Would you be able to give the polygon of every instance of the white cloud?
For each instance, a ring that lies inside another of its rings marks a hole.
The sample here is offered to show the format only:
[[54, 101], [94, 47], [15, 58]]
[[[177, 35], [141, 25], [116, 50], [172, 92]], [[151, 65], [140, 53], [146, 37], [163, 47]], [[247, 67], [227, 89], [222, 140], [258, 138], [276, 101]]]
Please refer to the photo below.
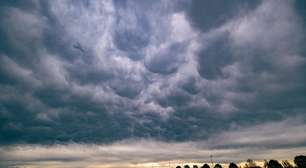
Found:
[[273, 122], [252, 126], [244, 128], [239, 126], [228, 132], [226, 132], [220, 135], [217, 135], [209, 140], [212, 146], [224, 146], [251, 147], [255, 146], [257, 148], [267, 148], [265, 147], [277, 148], [280, 146], [293, 146], [302, 144], [306, 141], [306, 136], [304, 136], [304, 132], [306, 131], [306, 127], [300, 119], [293, 118], [278, 122]]
[[235, 44], [238, 45], [253, 47], [254, 46], [259, 47], [265, 49], [286, 52], [290, 51], [292, 46], [296, 44], [299, 39], [300, 31], [298, 19], [294, 10], [292, 6], [292, 2], [288, 1], [265, 1], [262, 5], [257, 8], [254, 12], [249, 13], [249, 15], [241, 17], [240, 19], [235, 20], [235, 23], [229, 23], [233, 26], [230, 31]]

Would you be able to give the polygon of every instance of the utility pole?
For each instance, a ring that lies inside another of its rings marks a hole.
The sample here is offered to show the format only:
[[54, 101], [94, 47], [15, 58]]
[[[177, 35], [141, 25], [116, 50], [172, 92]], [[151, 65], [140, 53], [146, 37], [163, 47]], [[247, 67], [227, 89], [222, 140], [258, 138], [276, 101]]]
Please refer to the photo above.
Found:
[[213, 156], [214, 155], [210, 155], [211, 162], [212, 168], [213, 166], [213, 158], [212, 160]]

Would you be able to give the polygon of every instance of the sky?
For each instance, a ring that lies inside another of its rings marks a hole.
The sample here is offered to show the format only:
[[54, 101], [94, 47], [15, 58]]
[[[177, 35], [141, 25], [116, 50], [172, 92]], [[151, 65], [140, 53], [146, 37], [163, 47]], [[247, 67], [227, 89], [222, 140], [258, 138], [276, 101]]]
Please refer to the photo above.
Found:
[[211, 154], [215, 162], [243, 161], [249, 158], [256, 159], [292, 159], [295, 155], [306, 154], [306, 11], [306, 2], [297, 0], [230, 0], [102, 0], [27, 0], [23, 1], [11, 0], [0, 1], [0, 167], [57, 167], [61, 168], [76, 167], [80, 168], [99, 167], [134, 167], [140, 164], [144, 167], [153, 163], [172, 161], [174, 165], [180, 161], [209, 162]]

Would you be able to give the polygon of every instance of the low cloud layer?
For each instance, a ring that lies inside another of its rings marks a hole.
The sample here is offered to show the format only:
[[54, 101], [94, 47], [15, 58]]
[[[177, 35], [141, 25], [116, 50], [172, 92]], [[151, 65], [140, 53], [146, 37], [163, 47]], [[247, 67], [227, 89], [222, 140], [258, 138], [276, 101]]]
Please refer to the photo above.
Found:
[[[231, 3], [224, 1], [203, 2], [199, 0], [151, 1], [108, 0], [104, 1], [46, 1], [32, 0], [26, 2], [4, 1], [0, 3], [0, 91], [0, 141], [2, 154], [8, 156], [6, 152], [14, 152], [18, 145], [60, 145], [73, 143], [90, 144], [110, 144], [124, 142], [131, 139], [142, 139], [169, 145], [204, 142], [208, 150], [222, 150], [235, 148], [239, 150], [261, 146], [263, 151], [280, 148], [301, 149], [305, 147], [304, 143], [306, 99], [305, 72], [306, 62], [305, 53], [305, 14], [303, 4], [297, 1], [255, 1], [249, 2], [236, 0]], [[214, 142], [222, 136], [235, 140]], [[176, 155], [164, 152], [172, 156], [168, 159], [175, 159]], [[274, 129], [283, 127], [283, 132]], [[9, 151], [6, 145], [14, 146]], [[190, 155], [189, 159], [200, 155]], [[235, 139], [236, 134], [240, 141]], [[242, 137], [253, 137], [248, 139]]]
[[[5, 147], [0, 150], [1, 162], [7, 166], [20, 165], [39, 166], [76, 167], [74, 166], [86, 167], [103, 165], [104, 166], [108, 165], [112, 167], [120, 166], [122, 167], [135, 166], [138, 164], [143, 166], [147, 165], [149, 166], [168, 163], [175, 165], [184, 162], [195, 162], [197, 163], [210, 162], [210, 155], [213, 155], [213, 160], [217, 162], [244, 161], [249, 158], [258, 159], [293, 159], [295, 155], [303, 154], [306, 148], [304, 146], [306, 139], [304, 133], [306, 130], [306, 125], [297, 120], [288, 120], [281, 122], [275, 122], [267, 124], [253, 126], [249, 128], [240, 128], [200, 141], [172, 142], [166, 142], [143, 139], [131, 139], [109, 144], [76, 144], [72, 143], [64, 145], [43, 146], [41, 145], [20, 145], [12, 147]], [[293, 121], [297, 124], [292, 124]]]

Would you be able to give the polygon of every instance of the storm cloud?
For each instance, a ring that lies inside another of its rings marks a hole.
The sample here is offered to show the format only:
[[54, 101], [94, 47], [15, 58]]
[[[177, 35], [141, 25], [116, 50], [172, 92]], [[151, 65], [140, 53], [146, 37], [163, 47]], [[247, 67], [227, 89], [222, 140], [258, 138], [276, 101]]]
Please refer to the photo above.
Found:
[[[34, 145], [96, 144], [103, 145], [138, 140], [170, 145], [190, 143], [201, 144], [204, 150], [240, 148], [245, 151], [245, 146], [262, 147], [264, 151], [293, 148], [305, 148], [305, 137], [299, 136], [305, 133], [306, 115], [306, 93], [305, 6], [298, 1], [281, 1], [277, 0], [259, 1], [202, 1], [198, 0], [186, 1], [182, 0], [166, 1], [119, 0], [91, 1], [54, 0], [50, 1], [30, 0], [26, 1], [0, 1], [0, 134], [1, 155], [10, 158], [9, 150], [3, 146]], [[166, 152], [171, 157], [167, 159], [190, 159], [199, 155], [191, 155], [187, 157], [173, 155]], [[280, 127], [289, 129], [283, 129], [287, 139], [274, 129]], [[272, 143], [274, 136], [280, 139], [279, 144]], [[257, 128], [264, 129], [270, 136], [257, 131]], [[149, 162], [160, 161], [157, 157]], [[294, 134], [295, 127], [300, 135]], [[245, 139], [241, 137], [255, 137], [250, 139]], [[218, 139], [230, 139], [225, 142]], [[241, 131], [232, 132], [237, 129]]]

